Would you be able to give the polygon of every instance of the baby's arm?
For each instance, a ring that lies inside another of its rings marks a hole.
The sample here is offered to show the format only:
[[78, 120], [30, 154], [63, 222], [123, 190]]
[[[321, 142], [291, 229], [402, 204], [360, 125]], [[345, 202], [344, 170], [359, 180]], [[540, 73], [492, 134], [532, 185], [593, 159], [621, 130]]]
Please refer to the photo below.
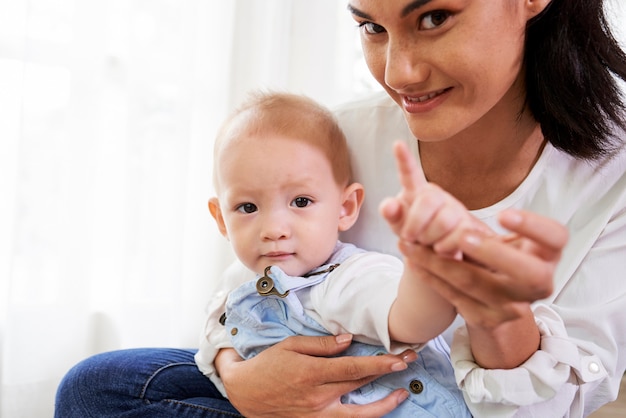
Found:
[[410, 344], [425, 343], [440, 334], [451, 325], [456, 316], [456, 308], [420, 279], [419, 270], [410, 268], [405, 259], [405, 268], [400, 281], [396, 298], [391, 307], [388, 318], [388, 324], [389, 334], [392, 341]]
[[[484, 234], [493, 234], [484, 224], [474, 217], [469, 212], [461, 203], [439, 187], [427, 182], [421, 169], [417, 164], [406, 144], [399, 142], [393, 145], [402, 189], [396, 197], [387, 199], [381, 203], [381, 213], [401, 241], [428, 246], [443, 257], [462, 259], [457, 242], [463, 232], [469, 230], [477, 230]], [[392, 340], [409, 343], [425, 342], [443, 332], [452, 322], [457, 314], [455, 308], [421, 279], [425, 273], [405, 259], [405, 265], [396, 300], [393, 304], [389, 316], [389, 329]]]

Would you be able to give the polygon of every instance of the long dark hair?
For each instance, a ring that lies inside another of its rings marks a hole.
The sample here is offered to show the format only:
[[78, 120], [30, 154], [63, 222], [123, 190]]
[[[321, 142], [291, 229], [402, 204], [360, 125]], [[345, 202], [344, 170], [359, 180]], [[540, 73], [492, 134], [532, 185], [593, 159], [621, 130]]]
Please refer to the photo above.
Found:
[[625, 140], [614, 137], [619, 128], [626, 129], [626, 112], [625, 99], [618, 83], [617, 76], [626, 82], [626, 55], [614, 37], [606, 19], [602, 0], [553, 0], [543, 13], [529, 21], [526, 33], [525, 54], [527, 101], [531, 111], [540, 124], [544, 135], [554, 146], [577, 158], [593, 160], [606, 154]]

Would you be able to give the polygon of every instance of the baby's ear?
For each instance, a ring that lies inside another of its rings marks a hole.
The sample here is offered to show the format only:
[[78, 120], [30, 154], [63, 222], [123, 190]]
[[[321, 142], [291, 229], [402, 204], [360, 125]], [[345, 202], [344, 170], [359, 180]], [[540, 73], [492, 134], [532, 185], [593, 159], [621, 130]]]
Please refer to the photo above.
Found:
[[345, 231], [351, 228], [357, 220], [364, 197], [364, 189], [362, 185], [358, 183], [352, 183], [345, 188], [343, 195], [343, 199], [338, 228], [340, 232]]
[[209, 210], [212, 216], [215, 220], [217, 225], [220, 232], [224, 237], [228, 239], [228, 234], [224, 220], [222, 214], [218, 198], [214, 197], [209, 200], [208, 205]]

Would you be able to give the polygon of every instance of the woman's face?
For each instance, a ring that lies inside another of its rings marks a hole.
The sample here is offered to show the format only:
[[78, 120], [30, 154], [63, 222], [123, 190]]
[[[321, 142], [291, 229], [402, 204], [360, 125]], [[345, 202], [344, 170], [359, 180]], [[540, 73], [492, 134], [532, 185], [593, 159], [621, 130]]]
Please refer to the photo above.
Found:
[[412, 132], [422, 141], [437, 141], [449, 138], [469, 128], [484, 129], [495, 121], [510, 120], [512, 124], [524, 103], [522, 68], [526, 21], [536, 13], [537, 1], [529, 0], [350, 0], [348, 8], [359, 25], [365, 58], [372, 74], [394, 100], [402, 107]]

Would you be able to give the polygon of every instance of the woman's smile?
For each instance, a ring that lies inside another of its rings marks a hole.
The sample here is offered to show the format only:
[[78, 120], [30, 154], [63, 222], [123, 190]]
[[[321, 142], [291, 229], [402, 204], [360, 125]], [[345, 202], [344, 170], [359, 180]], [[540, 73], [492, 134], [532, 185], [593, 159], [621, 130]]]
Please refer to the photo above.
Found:
[[419, 113], [431, 111], [437, 107], [447, 99], [452, 88], [448, 88], [417, 95], [401, 95], [403, 107], [409, 113]]

